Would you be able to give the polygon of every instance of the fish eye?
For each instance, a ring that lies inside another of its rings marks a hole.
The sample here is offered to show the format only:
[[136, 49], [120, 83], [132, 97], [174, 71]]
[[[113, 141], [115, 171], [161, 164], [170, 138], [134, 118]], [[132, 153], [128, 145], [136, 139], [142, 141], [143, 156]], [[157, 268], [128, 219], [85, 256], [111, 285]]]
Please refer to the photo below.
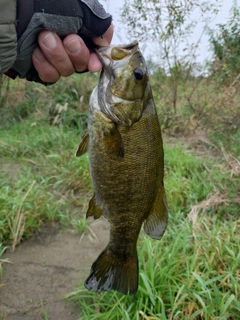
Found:
[[134, 76], [136, 80], [142, 80], [143, 76], [144, 76], [144, 72], [142, 68], [136, 68], [134, 71]]

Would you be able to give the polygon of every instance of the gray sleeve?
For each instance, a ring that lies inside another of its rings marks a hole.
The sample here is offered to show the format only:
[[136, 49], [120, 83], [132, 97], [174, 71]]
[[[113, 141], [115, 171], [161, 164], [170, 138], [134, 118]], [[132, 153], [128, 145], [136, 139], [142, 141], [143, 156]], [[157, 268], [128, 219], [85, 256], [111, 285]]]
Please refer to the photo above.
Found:
[[0, 0], [0, 74], [2, 74], [8, 70], [13, 64], [16, 59], [17, 47], [16, 23], [16, 0]]

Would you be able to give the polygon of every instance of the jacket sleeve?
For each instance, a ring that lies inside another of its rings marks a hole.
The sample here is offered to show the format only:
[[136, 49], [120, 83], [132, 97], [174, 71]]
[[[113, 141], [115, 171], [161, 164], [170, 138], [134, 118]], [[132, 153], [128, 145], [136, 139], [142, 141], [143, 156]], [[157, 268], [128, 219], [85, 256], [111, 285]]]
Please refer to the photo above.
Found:
[[17, 47], [16, 23], [16, 0], [0, 0], [0, 75], [10, 69], [16, 59]]

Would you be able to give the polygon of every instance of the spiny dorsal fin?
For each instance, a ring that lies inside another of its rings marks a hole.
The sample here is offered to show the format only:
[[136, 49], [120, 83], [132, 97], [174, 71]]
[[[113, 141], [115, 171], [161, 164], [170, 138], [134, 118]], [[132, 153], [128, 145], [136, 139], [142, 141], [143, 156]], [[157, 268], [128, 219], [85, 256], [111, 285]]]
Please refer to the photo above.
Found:
[[95, 193], [89, 203], [88, 211], [87, 211], [86, 215], [87, 219], [89, 216], [93, 216], [95, 220], [101, 217], [103, 213], [102, 214], [102, 210], [98, 204], [97, 204], [95, 195]]
[[82, 139], [76, 153], [76, 157], [79, 157], [86, 153], [88, 149], [89, 135], [87, 130], [85, 130], [83, 134]]
[[144, 224], [144, 231], [152, 238], [160, 240], [167, 226], [168, 220], [168, 208], [165, 193], [163, 185], [159, 190], [156, 197], [154, 204], [150, 213]]

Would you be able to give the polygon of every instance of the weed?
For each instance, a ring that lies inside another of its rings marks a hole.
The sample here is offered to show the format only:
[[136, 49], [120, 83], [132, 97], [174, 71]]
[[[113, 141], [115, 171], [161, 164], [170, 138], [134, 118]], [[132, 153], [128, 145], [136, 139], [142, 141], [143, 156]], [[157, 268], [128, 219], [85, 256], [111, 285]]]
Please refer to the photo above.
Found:
[[[3, 246], [0, 242], [0, 280], [2, 276], [2, 272], [3, 268], [2, 266], [4, 262], [9, 262], [9, 260], [7, 260], [1, 259], [1, 257], [7, 248], [8, 247], [3, 247]], [[1, 288], [1, 284], [0, 282], [0, 286]]]
[[76, 231], [80, 233], [84, 233], [83, 234], [87, 232], [88, 230], [88, 223], [85, 217], [84, 218], [75, 220], [74, 218], [71, 222], [71, 223]]
[[41, 298], [42, 315], [43, 316], [45, 320], [49, 320], [49, 318], [44, 306], [44, 304], [42, 300]]

